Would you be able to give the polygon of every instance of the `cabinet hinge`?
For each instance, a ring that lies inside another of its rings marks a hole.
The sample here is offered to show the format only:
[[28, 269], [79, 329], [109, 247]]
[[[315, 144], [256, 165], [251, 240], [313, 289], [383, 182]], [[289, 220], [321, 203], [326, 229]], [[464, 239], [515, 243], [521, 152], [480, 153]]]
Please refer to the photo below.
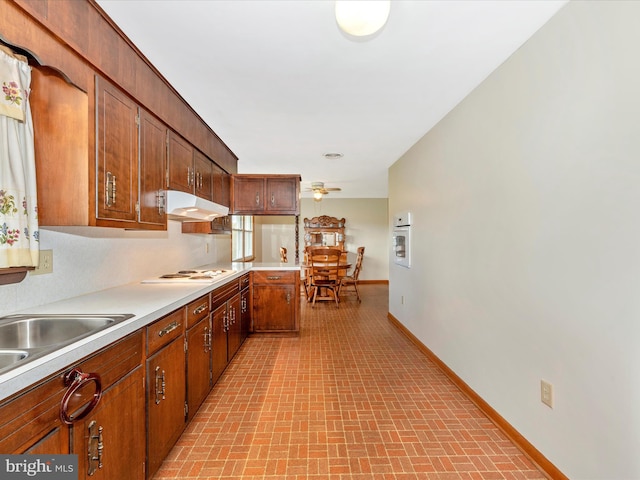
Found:
[[188, 350], [188, 340], [186, 336], [184, 339], [184, 352], [186, 353]]
[[139, 112], [136, 116], [135, 121], [137, 126], [140, 126], [140, 117]]
[[140, 214], [140, 203], [138, 202], [136, 202], [135, 207], [135, 212], [138, 214]]
[[188, 418], [188, 405], [187, 401], [185, 401], [184, 408], [184, 414], [185, 418]]

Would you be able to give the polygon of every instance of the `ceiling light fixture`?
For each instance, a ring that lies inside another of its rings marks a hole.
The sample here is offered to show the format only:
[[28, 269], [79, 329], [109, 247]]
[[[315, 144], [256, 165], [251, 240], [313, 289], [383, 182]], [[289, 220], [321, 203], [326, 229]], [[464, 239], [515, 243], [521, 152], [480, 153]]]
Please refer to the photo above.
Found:
[[341, 153], [334, 152], [324, 153], [323, 155], [326, 159], [333, 160], [343, 157], [343, 154]]
[[313, 195], [314, 201], [318, 202], [322, 200], [323, 196], [323, 193], [318, 191], [317, 191], [313, 193]]
[[390, 0], [336, 0], [335, 5], [335, 10], [336, 20], [341, 29], [347, 34], [360, 37], [374, 34], [382, 28], [387, 21], [390, 10]]

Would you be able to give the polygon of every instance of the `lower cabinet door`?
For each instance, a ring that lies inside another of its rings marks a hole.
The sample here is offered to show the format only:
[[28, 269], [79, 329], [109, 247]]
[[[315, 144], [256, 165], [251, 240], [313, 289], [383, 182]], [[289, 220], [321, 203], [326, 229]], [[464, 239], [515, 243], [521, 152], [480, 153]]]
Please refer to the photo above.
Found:
[[253, 292], [253, 323], [255, 332], [274, 332], [297, 331], [295, 303], [298, 299], [294, 285], [254, 285]]
[[211, 345], [212, 337], [210, 325], [210, 318], [207, 316], [187, 331], [187, 390], [188, 418], [191, 419], [210, 391], [212, 386], [211, 379]]
[[185, 367], [184, 336], [180, 336], [147, 359], [147, 413], [148, 417], [147, 444], [147, 477], [151, 478], [156, 471], [179, 437], [185, 426]]
[[145, 423], [144, 380], [142, 367], [139, 367], [103, 392], [102, 397], [96, 408], [86, 417], [73, 424], [73, 453], [78, 453], [79, 470], [78, 479], [131, 480], [143, 480], [145, 476]]
[[211, 316], [213, 336], [212, 341], [212, 380], [214, 384], [218, 379], [227, 366], [227, 335], [229, 318], [226, 301], [212, 312]]
[[242, 316], [240, 298], [240, 294], [236, 294], [232, 299], [228, 301], [229, 326], [228, 333], [228, 350], [227, 354], [228, 356], [227, 360], [230, 361], [235, 355], [239, 349], [243, 341], [242, 334]]

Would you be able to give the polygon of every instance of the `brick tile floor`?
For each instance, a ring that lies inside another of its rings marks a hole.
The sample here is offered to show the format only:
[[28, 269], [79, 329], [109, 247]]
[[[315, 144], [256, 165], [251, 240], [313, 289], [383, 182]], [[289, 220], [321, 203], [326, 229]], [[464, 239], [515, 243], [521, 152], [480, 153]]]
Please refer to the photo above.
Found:
[[332, 303], [322, 303], [311, 309], [303, 299], [301, 311], [301, 332], [299, 337], [252, 336], [246, 341], [155, 476], [153, 480], [196, 479], [412, 480], [417, 479], [452, 480], [547, 479], [544, 475], [410, 341], [388, 322], [388, 287], [384, 285], [362, 285], [362, 304], [349, 297], [337, 309]]

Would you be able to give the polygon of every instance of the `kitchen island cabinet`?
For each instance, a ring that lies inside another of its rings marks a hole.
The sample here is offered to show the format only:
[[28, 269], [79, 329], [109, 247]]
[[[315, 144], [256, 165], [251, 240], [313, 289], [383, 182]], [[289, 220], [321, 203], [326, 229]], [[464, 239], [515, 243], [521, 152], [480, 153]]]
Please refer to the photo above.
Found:
[[253, 333], [299, 333], [300, 276], [299, 271], [273, 270], [255, 270], [253, 274]]

